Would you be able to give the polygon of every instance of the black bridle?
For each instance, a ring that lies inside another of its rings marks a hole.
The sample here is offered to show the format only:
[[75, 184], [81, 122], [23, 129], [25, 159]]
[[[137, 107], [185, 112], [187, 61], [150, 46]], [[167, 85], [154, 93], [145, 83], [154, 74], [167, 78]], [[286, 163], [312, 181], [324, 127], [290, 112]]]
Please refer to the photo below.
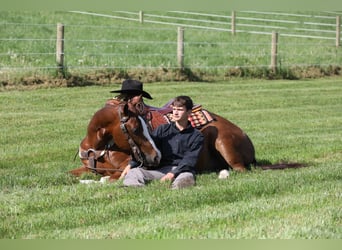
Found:
[[[134, 160], [138, 162], [140, 166], [142, 166], [144, 162], [144, 157], [141, 151], [141, 150], [132, 138], [129, 133], [127, 129], [126, 124], [130, 118], [130, 116], [125, 116], [120, 119], [120, 127], [122, 131], [125, 135], [130, 146], [134, 159]], [[139, 119], [139, 118], [137, 115], [137, 119]], [[121, 113], [120, 116], [121, 118]]]

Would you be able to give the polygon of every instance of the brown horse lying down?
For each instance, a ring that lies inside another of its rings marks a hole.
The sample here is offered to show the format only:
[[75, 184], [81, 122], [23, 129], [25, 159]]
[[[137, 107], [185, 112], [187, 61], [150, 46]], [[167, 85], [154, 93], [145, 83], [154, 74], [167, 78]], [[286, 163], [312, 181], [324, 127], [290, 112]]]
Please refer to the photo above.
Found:
[[94, 172], [105, 176], [109, 176], [113, 179], [118, 179], [133, 155], [140, 163], [149, 166], [153, 166], [158, 165], [161, 158], [161, 155], [149, 134], [147, 126], [144, 120], [138, 115], [133, 106], [128, 103], [116, 100], [112, 100], [94, 114], [89, 123], [86, 136], [81, 142], [79, 149], [79, 156], [83, 165], [69, 172], [77, 177], [86, 172]]
[[[135, 143], [136, 147], [129, 146], [127, 135], [125, 137], [119, 127], [122, 122], [117, 116], [118, 112], [114, 111], [119, 102], [115, 99], [107, 100], [106, 106], [95, 113], [89, 124], [87, 136], [82, 141], [80, 147], [80, 156], [83, 166], [75, 170], [72, 170], [71, 173], [78, 176], [86, 171], [92, 171], [104, 175], [109, 175], [111, 179], [118, 179], [130, 160], [133, 152], [134, 158], [146, 166], [150, 165], [152, 169], [158, 162], [159, 159], [156, 152], [150, 144], [146, 145], [139, 142], [147, 139], [141, 138], [142, 134], [132, 130], [128, 134], [132, 135], [131, 138]], [[251, 165], [256, 165], [255, 152], [252, 142], [246, 133], [236, 125], [224, 118], [201, 108], [201, 106], [196, 106], [193, 111], [193, 115], [189, 119], [195, 128], [196, 126], [203, 134], [205, 138], [204, 145], [196, 166], [197, 173], [210, 172], [217, 172], [223, 169], [231, 169], [242, 172], [250, 169]], [[142, 97], [138, 103], [129, 103], [125, 105], [131, 113], [129, 117], [133, 117], [132, 113], [142, 116], [152, 130], [164, 123], [170, 122], [171, 101], [161, 108], [152, 107], [143, 103]], [[300, 167], [302, 164], [276, 164], [262, 167], [265, 169], [280, 169], [292, 167]], [[141, 158], [135, 155], [145, 155], [149, 156], [149, 162]]]

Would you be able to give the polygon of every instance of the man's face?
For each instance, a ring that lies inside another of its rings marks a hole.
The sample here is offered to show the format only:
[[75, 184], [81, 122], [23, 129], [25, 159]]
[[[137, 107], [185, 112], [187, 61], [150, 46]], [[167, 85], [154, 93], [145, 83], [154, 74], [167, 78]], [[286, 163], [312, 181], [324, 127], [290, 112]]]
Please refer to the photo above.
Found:
[[173, 106], [173, 120], [176, 122], [183, 121], [187, 121], [188, 119], [189, 113], [190, 112], [186, 110], [185, 106]]

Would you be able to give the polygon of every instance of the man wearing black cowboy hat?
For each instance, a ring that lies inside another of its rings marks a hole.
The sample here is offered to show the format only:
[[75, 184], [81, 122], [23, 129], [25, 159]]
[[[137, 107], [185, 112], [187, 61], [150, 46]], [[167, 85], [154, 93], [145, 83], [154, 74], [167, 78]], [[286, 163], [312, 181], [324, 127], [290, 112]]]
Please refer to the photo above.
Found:
[[144, 91], [143, 88], [143, 83], [139, 81], [135, 80], [127, 79], [129, 80], [124, 80], [121, 87], [121, 90], [119, 90], [109, 91], [112, 93], [120, 93], [119, 98], [124, 100], [126, 101], [130, 99], [135, 96], [141, 96], [149, 99], [153, 99], [150, 94]]

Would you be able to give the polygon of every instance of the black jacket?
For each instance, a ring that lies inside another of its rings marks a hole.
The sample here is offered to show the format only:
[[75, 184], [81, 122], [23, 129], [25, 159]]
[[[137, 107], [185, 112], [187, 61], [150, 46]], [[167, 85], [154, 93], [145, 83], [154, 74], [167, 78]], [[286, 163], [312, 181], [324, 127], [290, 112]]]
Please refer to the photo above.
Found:
[[171, 172], [177, 175], [183, 172], [191, 172], [195, 174], [195, 165], [198, 159], [201, 150], [203, 145], [204, 137], [200, 131], [192, 127], [190, 123], [188, 124], [187, 128], [181, 131], [176, 127], [175, 123], [161, 125], [154, 130], [151, 135], [156, 145], [161, 152], [162, 158], [160, 163], [160, 167], [167, 166], [177, 166], [177, 168]]

